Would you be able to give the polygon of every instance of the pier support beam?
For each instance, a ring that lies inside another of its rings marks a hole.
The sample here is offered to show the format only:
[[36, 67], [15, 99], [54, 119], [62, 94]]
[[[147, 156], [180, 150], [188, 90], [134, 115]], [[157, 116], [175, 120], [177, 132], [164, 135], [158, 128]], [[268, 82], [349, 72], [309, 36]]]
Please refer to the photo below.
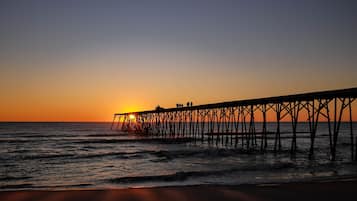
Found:
[[[259, 141], [261, 151], [272, 150], [276, 152], [286, 148], [286, 145], [290, 143], [290, 154], [295, 154], [299, 144], [297, 140], [299, 136], [304, 137], [298, 129], [301, 120], [308, 122], [308, 130], [310, 141], [310, 146], [308, 152], [309, 158], [313, 159], [315, 144], [320, 144], [315, 142], [317, 135], [321, 135], [317, 131], [319, 122], [324, 120], [327, 121], [328, 133], [328, 147], [330, 151], [330, 159], [335, 161], [337, 153], [337, 147], [342, 145], [338, 143], [342, 121], [346, 121], [343, 125], [344, 135], [348, 135], [345, 139], [349, 139], [350, 143], [347, 144], [352, 160], [357, 160], [357, 139], [354, 135], [355, 131], [353, 119], [353, 103], [357, 97], [357, 88], [291, 95], [257, 99], [217, 103], [212, 104], [153, 110], [130, 113], [120, 113], [114, 114], [110, 128], [113, 130], [120, 130], [157, 138], [188, 138], [199, 139], [203, 142], [207, 141], [209, 145], [216, 144], [217, 147], [224, 146], [231, 146], [238, 149], [249, 150], [256, 150]], [[274, 121], [276, 124], [275, 132], [269, 133], [268, 126], [270, 121]], [[289, 120], [291, 124], [290, 131], [284, 122], [286, 116], [290, 116]], [[257, 128], [255, 127], [261, 123], [261, 127]], [[349, 131], [346, 132], [346, 124]], [[348, 110], [348, 114], [344, 111]]]

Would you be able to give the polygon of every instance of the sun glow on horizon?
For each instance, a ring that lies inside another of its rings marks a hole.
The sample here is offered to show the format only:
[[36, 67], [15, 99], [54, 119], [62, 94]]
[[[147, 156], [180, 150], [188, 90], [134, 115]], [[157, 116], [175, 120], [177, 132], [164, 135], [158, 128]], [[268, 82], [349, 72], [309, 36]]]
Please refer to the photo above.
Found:
[[130, 120], [135, 120], [136, 118], [137, 117], [133, 114], [130, 114], [129, 117]]

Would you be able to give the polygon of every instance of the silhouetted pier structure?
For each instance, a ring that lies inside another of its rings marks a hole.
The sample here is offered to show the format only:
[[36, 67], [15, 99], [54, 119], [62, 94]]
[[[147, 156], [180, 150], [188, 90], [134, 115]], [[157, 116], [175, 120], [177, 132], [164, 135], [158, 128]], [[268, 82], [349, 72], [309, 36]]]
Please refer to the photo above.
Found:
[[[308, 125], [308, 130], [305, 134], [309, 135], [310, 142], [309, 157], [313, 156], [318, 123], [323, 121], [327, 123], [328, 129], [329, 144], [331, 159], [335, 161], [336, 155], [336, 150], [343, 114], [348, 113], [344, 117], [349, 119], [344, 121], [348, 123], [350, 128], [350, 138], [351, 158], [357, 160], [357, 137], [355, 142], [353, 130], [352, 104], [357, 97], [357, 88], [351, 88], [347, 89], [335, 90], [264, 98], [234, 101], [184, 107], [152, 110], [114, 114], [112, 129], [116, 129], [129, 132], [133, 132], [163, 138], [177, 138], [188, 137], [212, 143], [223, 143], [246, 149], [258, 149], [262, 151], [266, 150], [268, 146], [268, 138], [273, 136], [273, 151], [280, 151], [282, 138], [281, 121], [287, 121], [291, 123], [291, 135], [287, 138], [291, 141], [290, 150], [293, 155], [297, 149], [297, 137], [303, 133], [297, 131], [298, 124], [304, 122]], [[275, 122], [276, 125], [274, 131], [267, 131], [268, 114], [274, 118], [268, 122]], [[255, 120], [260, 118], [260, 121]]]

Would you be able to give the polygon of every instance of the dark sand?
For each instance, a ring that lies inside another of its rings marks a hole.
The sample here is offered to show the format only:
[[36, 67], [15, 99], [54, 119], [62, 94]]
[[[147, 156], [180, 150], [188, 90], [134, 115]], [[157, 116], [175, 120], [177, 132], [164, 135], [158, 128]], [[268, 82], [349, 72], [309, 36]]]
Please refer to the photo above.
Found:
[[294, 183], [275, 185], [250, 185], [228, 186], [196, 186], [174, 187], [141, 188], [121, 189], [89, 190], [42, 191], [35, 190], [29, 191], [16, 191], [0, 192], [0, 201], [40, 201], [47, 200], [56, 201], [67, 200], [71, 201], [84, 200], [90, 201], [99, 200], [111, 201], [115, 200], [128, 201], [137, 201], [141, 200], [152, 201], [195, 201], [199, 200], [210, 201], [229, 201], [233, 200], [252, 201], [260, 201], [265, 200], [276, 201], [280, 200], [288, 201], [331, 200], [341, 201], [344, 200], [357, 200], [357, 182], [356, 178], [352, 178], [343, 180], [303, 183]]

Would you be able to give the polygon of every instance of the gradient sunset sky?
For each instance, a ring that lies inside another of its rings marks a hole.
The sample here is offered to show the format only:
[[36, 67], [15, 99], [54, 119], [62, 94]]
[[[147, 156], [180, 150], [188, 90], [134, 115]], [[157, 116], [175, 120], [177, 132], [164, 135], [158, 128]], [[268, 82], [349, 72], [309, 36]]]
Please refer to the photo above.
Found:
[[270, 0], [219, 0], [211, 1], [179, 0], [175, 1], [169, 0], [129, 0], [125, 1], [57, 0], [0, 0], [0, 121], [111, 121], [113, 113], [152, 109], [159, 104], [163, 107], [175, 107], [175, 103], [185, 103], [189, 101], [198, 104], [325, 90], [357, 87], [357, 1], [337, 0]]

